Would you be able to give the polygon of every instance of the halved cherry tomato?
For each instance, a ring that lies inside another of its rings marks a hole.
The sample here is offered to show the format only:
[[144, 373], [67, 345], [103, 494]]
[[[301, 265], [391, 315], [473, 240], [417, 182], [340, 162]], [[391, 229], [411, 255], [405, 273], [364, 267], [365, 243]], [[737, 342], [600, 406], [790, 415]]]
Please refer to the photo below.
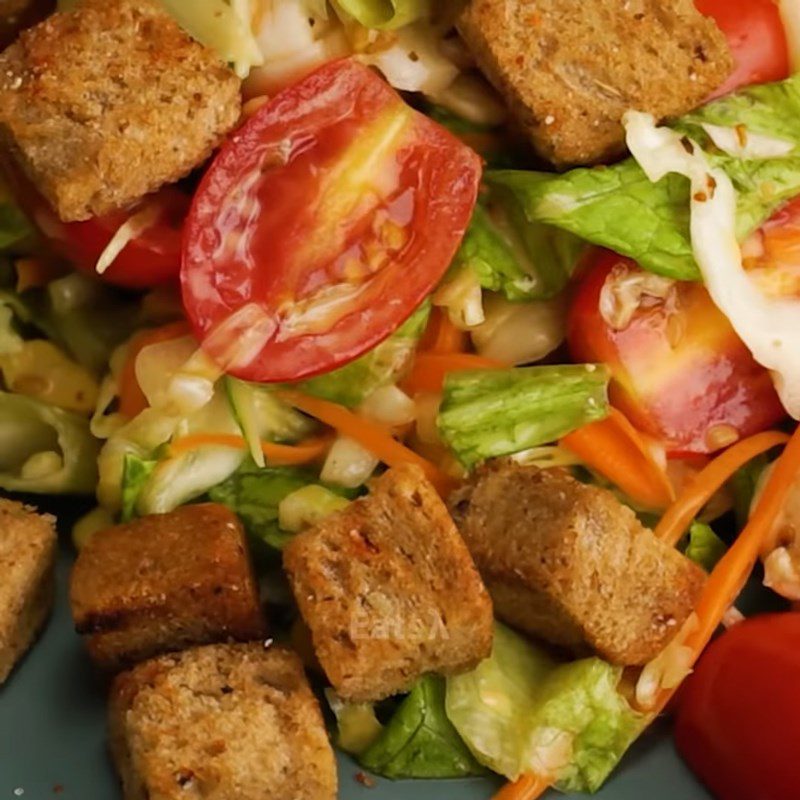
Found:
[[475, 205], [481, 172], [480, 158], [443, 128], [412, 109], [375, 73], [351, 59], [326, 65], [258, 110], [227, 143], [206, 174], [195, 196], [185, 231], [181, 278], [186, 312], [205, 349], [231, 372], [247, 379], [269, 382], [295, 380], [327, 371], [350, 361], [386, 338], [407, 318], [442, 277], [457, 250]]
[[675, 283], [641, 271], [631, 260], [607, 251], [598, 251], [576, 289], [568, 319], [568, 342], [575, 360], [607, 363], [612, 373], [611, 400], [642, 430], [662, 440], [670, 454], [708, 453], [768, 427], [785, 415], [767, 371], [756, 363], [725, 317], [715, 306], [701, 283]]
[[713, 96], [718, 97], [747, 85], [770, 82], [787, 78], [791, 72], [787, 40], [776, 0], [695, 0], [695, 4], [700, 12], [713, 18], [727, 38], [735, 63], [734, 71]]
[[155, 217], [145, 230], [133, 238], [120, 252], [102, 276], [102, 280], [127, 288], [147, 288], [175, 281], [179, 277], [183, 223], [188, 212], [191, 198], [176, 187], [168, 186], [145, 198], [134, 207], [84, 221], [65, 223], [60, 220], [49, 204], [10, 159], [0, 157], [0, 172], [23, 210], [36, 225], [55, 251], [79, 269], [97, 275], [96, 266], [107, 246], [122, 225], [135, 215], [153, 209]]
[[754, 617], [734, 626], [711, 645], [701, 658], [693, 675], [688, 678], [679, 697], [675, 736], [678, 749], [686, 761], [719, 800], [793, 800], [800, 795], [800, 760], [798, 756], [800, 715], [800, 613], [783, 613]]

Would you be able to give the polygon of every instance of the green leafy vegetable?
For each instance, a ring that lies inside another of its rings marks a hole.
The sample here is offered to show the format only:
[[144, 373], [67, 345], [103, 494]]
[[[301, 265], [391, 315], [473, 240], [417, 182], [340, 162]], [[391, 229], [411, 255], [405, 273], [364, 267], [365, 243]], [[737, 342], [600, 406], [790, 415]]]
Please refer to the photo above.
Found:
[[371, 703], [354, 703], [344, 701], [335, 694], [332, 689], [326, 689], [325, 695], [336, 718], [337, 728], [336, 743], [339, 748], [348, 753], [358, 756], [366, 750], [380, 737], [383, 727], [377, 717], [375, 706]]
[[421, 679], [402, 702], [378, 737], [359, 757], [360, 764], [372, 772], [392, 779], [407, 778], [452, 778], [483, 774], [485, 770], [474, 758], [447, 717], [445, 710], [445, 684], [443, 678], [428, 676]]
[[3, 196], [2, 187], [0, 187], [0, 251], [6, 250], [28, 238], [33, 234], [33, 230], [27, 219], [10, 199]]
[[0, 392], [0, 488], [10, 491], [50, 494], [89, 494], [94, 491], [97, 480], [97, 461], [98, 444], [90, 433], [88, 420], [84, 417], [40, 402], [25, 396]]
[[456, 263], [465, 264], [474, 270], [483, 288], [502, 293], [510, 300], [542, 299], [552, 297], [564, 288], [585, 246], [580, 239], [560, 229], [527, 219], [514, 193], [497, 190], [487, 194], [477, 207], [456, 259]]
[[[692, 253], [689, 230], [689, 195], [687, 178], [672, 173], [656, 183], [651, 183], [636, 162], [630, 158], [612, 166], [573, 170], [560, 175], [507, 170], [486, 173], [486, 181], [491, 186], [504, 188], [515, 195], [529, 221], [549, 224], [635, 259], [643, 268], [678, 280], [699, 280], [701, 276]], [[708, 139], [697, 126], [699, 122], [725, 123], [732, 120], [756, 131], [790, 140], [800, 146], [800, 133], [797, 121], [800, 110], [800, 74], [782, 82], [754, 87], [714, 102], [676, 124], [676, 129], [689, 131], [704, 142]], [[713, 166], [720, 167], [731, 177], [738, 196], [737, 233], [741, 241], [784, 202], [800, 193], [800, 155], [796, 152], [781, 158], [745, 159], [710, 151], [709, 158]]]
[[312, 484], [301, 488], [288, 495], [280, 502], [278, 520], [280, 528], [288, 532], [297, 532], [315, 524], [331, 514], [346, 507], [349, 503], [347, 499], [320, 485]]
[[372, 350], [354, 361], [340, 368], [297, 384], [297, 388], [309, 394], [350, 407], [358, 406], [366, 397], [378, 388], [395, 382], [409, 363], [417, 343], [425, 329], [430, 311], [430, 304], [426, 302], [391, 336]]
[[364, 26], [368, 28], [379, 29], [394, 29], [430, 15], [432, 5], [431, 0], [335, 0], [335, 4], [343, 11], [351, 16]]
[[688, 542], [684, 551], [686, 556], [710, 573], [727, 550], [727, 546], [716, 534], [710, 526], [704, 523], [694, 522], [689, 529]]
[[734, 498], [734, 511], [738, 530], [743, 529], [749, 520], [750, 509], [757, 487], [760, 478], [764, 470], [769, 464], [769, 458], [765, 455], [760, 455], [752, 460], [735, 472], [731, 479], [731, 485]]
[[158, 464], [158, 460], [152, 459], [144, 459], [132, 453], [127, 453], [124, 458], [122, 481], [122, 505], [120, 517], [122, 522], [127, 522], [137, 516], [136, 506], [141, 492]]
[[[279, 522], [279, 506], [286, 497], [307, 486], [321, 483], [317, 474], [310, 470], [296, 467], [272, 467], [258, 468], [251, 460], [247, 460], [237, 471], [221, 483], [209, 490], [208, 495], [211, 500], [225, 505], [239, 515], [248, 533], [275, 548], [282, 549], [295, 534], [281, 529]], [[353, 497], [354, 493], [331, 486], [325, 486], [332, 492], [344, 497]]]
[[467, 468], [487, 459], [508, 455], [553, 441], [582, 425], [604, 418], [608, 414], [607, 392], [609, 373], [603, 365], [567, 365], [563, 366], [539, 366], [502, 370], [478, 370], [453, 373], [447, 376], [437, 424], [441, 437]]
[[595, 657], [563, 664], [556, 661], [540, 648], [505, 627], [497, 624], [492, 655], [471, 672], [448, 678], [446, 686], [446, 709], [448, 717], [478, 760], [495, 771], [512, 779], [527, 771], [555, 775], [557, 788], [567, 791], [597, 791], [642, 728], [642, 721], [616, 689], [623, 671]]

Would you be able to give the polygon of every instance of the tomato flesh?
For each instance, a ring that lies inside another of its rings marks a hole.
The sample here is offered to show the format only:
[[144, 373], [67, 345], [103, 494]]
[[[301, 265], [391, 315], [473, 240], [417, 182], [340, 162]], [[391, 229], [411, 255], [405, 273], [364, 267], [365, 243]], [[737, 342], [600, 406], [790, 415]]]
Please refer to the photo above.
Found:
[[719, 800], [792, 800], [800, 795], [800, 759], [796, 758], [800, 735], [800, 613], [760, 615], [736, 625], [713, 643], [700, 659], [695, 671], [686, 681], [679, 697], [675, 734], [678, 750], [689, 765]]
[[735, 64], [734, 70], [723, 85], [716, 90], [713, 96], [718, 97], [745, 86], [786, 79], [791, 73], [788, 45], [779, 9], [776, 0], [695, 0], [695, 4], [700, 12], [713, 18], [727, 38]]
[[577, 361], [607, 363], [613, 376], [611, 399], [639, 428], [662, 441], [670, 454], [708, 453], [764, 429], [785, 416], [767, 370], [756, 363], [723, 314], [715, 306], [701, 283], [678, 283], [664, 299], [645, 294], [624, 326], [611, 325], [600, 309], [607, 282], [622, 281], [644, 274], [631, 260], [607, 251], [598, 251], [576, 289], [568, 317], [568, 344]]
[[434, 288], [453, 258], [474, 209], [481, 172], [480, 158], [440, 126], [409, 108], [381, 78], [353, 60], [329, 63], [264, 106], [228, 141], [208, 171], [195, 197], [185, 231], [181, 278], [186, 312], [205, 349], [230, 372], [246, 379], [267, 382], [296, 380], [333, 369], [355, 358], [390, 335]]

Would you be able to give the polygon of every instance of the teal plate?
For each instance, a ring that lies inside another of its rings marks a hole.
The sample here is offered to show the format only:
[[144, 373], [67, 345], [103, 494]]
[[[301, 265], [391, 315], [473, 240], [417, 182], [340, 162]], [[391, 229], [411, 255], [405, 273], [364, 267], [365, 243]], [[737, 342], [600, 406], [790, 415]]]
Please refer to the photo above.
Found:
[[[64, 544], [58, 572], [58, 602], [53, 616], [39, 641], [0, 690], [0, 800], [119, 800], [121, 794], [107, 755], [105, 733], [105, 686], [92, 669], [72, 628], [66, 593], [71, 554], [69, 545]], [[605, 800], [710, 800], [710, 796], [693, 778], [676, 753], [666, 724], [660, 724], [643, 737], [627, 756], [615, 775], [596, 796]], [[394, 782], [377, 778], [374, 788], [365, 788], [355, 780], [360, 768], [344, 756], [339, 758], [340, 800], [398, 800], [411, 797], [417, 800], [488, 800], [501, 782], [484, 779], [448, 781], [412, 781]]]

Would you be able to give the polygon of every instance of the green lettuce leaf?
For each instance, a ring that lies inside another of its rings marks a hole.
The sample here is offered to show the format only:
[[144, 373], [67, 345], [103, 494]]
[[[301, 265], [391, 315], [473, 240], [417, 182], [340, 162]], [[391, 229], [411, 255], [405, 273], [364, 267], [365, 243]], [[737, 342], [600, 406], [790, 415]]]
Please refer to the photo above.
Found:
[[617, 688], [623, 670], [594, 657], [560, 664], [542, 649], [503, 626], [497, 624], [492, 655], [471, 672], [446, 679], [446, 712], [451, 721], [479, 762], [513, 780], [525, 771], [548, 771], [555, 775], [557, 788], [565, 791], [594, 792], [600, 787], [642, 728], [642, 718], [632, 710]]
[[0, 392], [0, 488], [9, 491], [43, 494], [92, 494], [97, 482], [97, 465], [98, 443], [89, 432], [89, 419], [38, 401], [26, 396]]
[[[631, 157], [613, 166], [576, 169], [560, 175], [512, 170], [488, 172], [484, 178], [491, 187], [502, 187], [514, 194], [530, 221], [552, 225], [636, 260], [645, 269], [679, 280], [699, 280], [701, 276], [692, 253], [689, 231], [689, 192], [687, 178], [673, 173], [653, 184]], [[800, 112], [800, 74], [785, 81], [751, 88], [717, 101], [676, 123], [675, 128], [689, 132], [705, 143], [709, 140], [697, 125], [701, 122], [744, 124], [750, 130], [800, 143], [797, 119]], [[800, 193], [800, 153], [796, 150], [786, 157], [767, 159], [743, 159], [709, 151], [710, 162], [730, 175], [738, 195], [737, 234], [741, 241], [787, 200]]]
[[527, 219], [514, 193], [500, 190], [487, 192], [476, 209], [456, 259], [456, 264], [466, 264], [475, 271], [482, 288], [502, 293], [510, 300], [546, 299], [558, 294], [566, 285], [585, 246], [582, 240], [560, 229]]
[[362, 25], [368, 28], [379, 29], [394, 29], [430, 15], [432, 4], [431, 0], [335, 0], [335, 4], [343, 11], [354, 18]]
[[34, 229], [26, 217], [17, 206], [6, 186], [0, 180], [0, 252], [8, 249], [30, 237], [34, 234]]
[[690, 528], [687, 542], [684, 552], [687, 557], [699, 565], [707, 572], [711, 572], [718, 562], [724, 555], [727, 550], [727, 546], [717, 535], [710, 526], [704, 523], [694, 522]]
[[425, 330], [430, 312], [430, 302], [425, 302], [394, 334], [367, 353], [354, 361], [338, 369], [302, 382], [295, 385], [303, 392], [350, 407], [356, 407], [370, 394], [377, 389], [395, 382], [409, 363], [417, 343]]
[[749, 520], [751, 506], [760, 477], [770, 462], [768, 456], [764, 454], [753, 459], [734, 473], [730, 483], [734, 499], [734, 512], [738, 531], [743, 529]]
[[209, 490], [209, 499], [228, 507], [240, 517], [249, 535], [264, 542], [274, 548], [282, 549], [295, 534], [281, 529], [279, 522], [279, 506], [286, 497], [309, 485], [318, 484], [343, 497], [352, 498], [357, 493], [322, 483], [317, 473], [307, 469], [295, 467], [271, 467], [259, 468], [249, 459], [226, 480]]
[[428, 676], [421, 679], [402, 702], [378, 737], [359, 757], [360, 764], [371, 772], [391, 779], [410, 778], [453, 778], [484, 774], [485, 770], [475, 759], [448, 718], [445, 711], [445, 680], [435, 676]]
[[566, 365], [562, 366], [539, 366], [500, 370], [475, 370], [452, 373], [447, 376], [437, 424], [442, 439], [453, 451], [464, 466], [470, 468], [485, 459], [509, 455], [550, 442], [583, 425], [604, 418], [608, 412], [607, 391], [609, 379], [608, 369], [601, 365]]
[[124, 458], [122, 481], [122, 506], [120, 516], [121, 522], [127, 522], [137, 516], [136, 506], [140, 495], [142, 491], [158, 464], [158, 459], [144, 459], [132, 453], [127, 453]]

